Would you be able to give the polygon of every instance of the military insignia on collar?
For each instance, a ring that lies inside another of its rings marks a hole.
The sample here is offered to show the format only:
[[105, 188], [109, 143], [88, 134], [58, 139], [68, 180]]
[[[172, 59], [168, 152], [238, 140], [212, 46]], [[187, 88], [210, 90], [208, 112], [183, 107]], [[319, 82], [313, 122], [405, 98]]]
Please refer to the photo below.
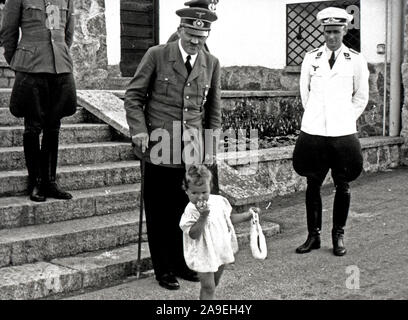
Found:
[[316, 71], [319, 67], [320, 66], [316, 66], [312, 65], [313, 69], [314, 67], [314, 72], [316, 72]]
[[321, 57], [323, 53], [324, 52], [318, 52], [316, 56], [316, 59], [322, 58]]
[[344, 53], [345, 59], [350, 60], [351, 60], [350, 54], [345, 52]]

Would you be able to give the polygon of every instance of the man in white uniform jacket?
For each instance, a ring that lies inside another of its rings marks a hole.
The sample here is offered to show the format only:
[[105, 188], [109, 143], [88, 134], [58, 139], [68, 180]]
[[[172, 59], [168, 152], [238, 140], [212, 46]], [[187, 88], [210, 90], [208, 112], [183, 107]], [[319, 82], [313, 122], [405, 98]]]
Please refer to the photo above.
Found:
[[319, 11], [317, 18], [324, 29], [325, 44], [321, 47], [306, 53], [301, 69], [300, 88], [302, 102], [304, 109], [300, 134], [296, 144], [293, 156], [293, 165], [296, 172], [307, 178], [306, 207], [308, 237], [305, 243], [296, 249], [296, 253], [306, 253], [314, 249], [320, 248], [320, 238], [322, 207], [320, 188], [330, 168], [336, 189], [336, 193], [333, 206], [333, 227], [332, 231], [333, 253], [338, 256], [343, 256], [346, 252], [344, 245], [344, 229], [348, 215], [350, 204], [350, 188], [349, 183], [359, 176], [363, 167], [363, 161], [360, 143], [356, 134], [356, 121], [362, 113], [367, 105], [369, 93], [367, 62], [361, 54], [343, 45], [343, 38], [347, 31], [348, 24], [354, 18], [343, 9], [332, 7]]

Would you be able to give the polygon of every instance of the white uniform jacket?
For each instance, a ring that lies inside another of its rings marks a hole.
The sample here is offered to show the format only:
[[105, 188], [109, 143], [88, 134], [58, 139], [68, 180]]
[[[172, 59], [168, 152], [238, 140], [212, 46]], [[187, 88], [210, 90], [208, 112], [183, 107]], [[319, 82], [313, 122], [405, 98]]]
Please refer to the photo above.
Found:
[[356, 121], [364, 110], [367, 104], [369, 96], [369, 86], [368, 82], [369, 74], [367, 63], [363, 56], [359, 53], [343, 45], [342, 46], [332, 69], [330, 68], [326, 51], [326, 45], [306, 53], [302, 64], [300, 82], [300, 90], [302, 102], [305, 111], [302, 120], [301, 130], [311, 135], [330, 136], [334, 137], [347, 135], [356, 133]]

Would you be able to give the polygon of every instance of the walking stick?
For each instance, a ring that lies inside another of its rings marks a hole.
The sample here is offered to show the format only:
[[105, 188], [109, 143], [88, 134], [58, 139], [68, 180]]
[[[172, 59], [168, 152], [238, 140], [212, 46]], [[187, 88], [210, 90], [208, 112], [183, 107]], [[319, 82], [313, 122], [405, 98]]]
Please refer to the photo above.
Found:
[[138, 253], [137, 262], [136, 277], [138, 280], [140, 276], [141, 262], [141, 252], [142, 232], [143, 220], [144, 190], [144, 174], [145, 160], [143, 156], [143, 154], [140, 160], [141, 181], [140, 207], [139, 220], [139, 224], [138, 245]]

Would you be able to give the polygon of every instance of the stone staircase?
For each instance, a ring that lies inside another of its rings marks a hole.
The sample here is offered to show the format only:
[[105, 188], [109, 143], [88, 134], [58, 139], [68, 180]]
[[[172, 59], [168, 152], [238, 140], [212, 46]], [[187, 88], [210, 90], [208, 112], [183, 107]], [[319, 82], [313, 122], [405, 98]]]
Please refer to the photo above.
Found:
[[[76, 114], [63, 120], [60, 137], [58, 180], [63, 187], [71, 191], [74, 197], [68, 201], [49, 199], [43, 203], [31, 202], [25, 194], [27, 182], [27, 173], [22, 145], [23, 121], [12, 116], [8, 109], [10, 90], [1, 92], [0, 105], [0, 299], [32, 299], [60, 293], [64, 293], [92, 286], [102, 286], [127, 276], [133, 273], [137, 254], [138, 227], [140, 179], [139, 162], [136, 161], [128, 142], [108, 125], [103, 123], [80, 106]], [[150, 268], [146, 244], [144, 244], [144, 268]], [[116, 265], [123, 269], [121, 272], [111, 270]]]
[[[48, 199], [43, 203], [31, 202], [26, 194], [27, 175], [22, 144], [23, 121], [12, 116], [7, 108], [11, 90], [2, 89], [0, 93], [0, 299], [35, 299], [58, 296], [89, 289], [112, 285], [136, 273], [139, 215], [140, 177], [139, 162], [135, 159], [127, 139], [110, 125], [106, 124], [83, 107], [79, 106], [76, 114], [63, 120], [60, 136], [60, 146], [57, 175], [59, 183], [73, 194], [73, 200], [62, 200]], [[144, 227], [143, 231], [142, 258], [142, 272], [151, 269], [151, 265]], [[249, 226], [237, 226], [238, 237], [241, 244], [249, 243]], [[271, 236], [279, 231], [279, 226], [268, 222], [264, 227], [265, 236]]]

